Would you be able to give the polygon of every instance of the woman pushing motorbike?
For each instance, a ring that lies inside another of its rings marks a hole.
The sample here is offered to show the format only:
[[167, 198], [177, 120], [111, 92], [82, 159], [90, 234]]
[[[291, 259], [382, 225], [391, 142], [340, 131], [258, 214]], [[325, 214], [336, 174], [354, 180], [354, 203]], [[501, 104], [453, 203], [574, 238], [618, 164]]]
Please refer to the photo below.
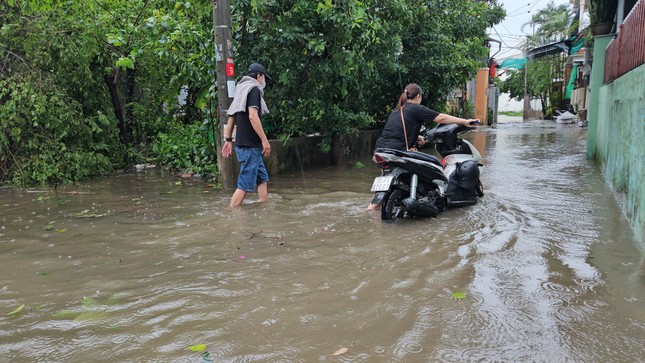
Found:
[[[458, 124], [473, 128], [480, 121], [475, 119], [464, 119], [431, 110], [425, 106], [421, 105], [422, 99], [422, 91], [421, 87], [414, 83], [406, 85], [404, 92], [401, 95], [395, 109], [389, 116], [381, 135], [376, 141], [375, 148], [388, 148], [401, 150], [416, 151], [416, 144], [422, 145], [426, 142], [420, 135], [422, 125], [434, 122], [440, 124]], [[380, 207], [380, 203], [371, 202], [365, 210], [376, 210]]]

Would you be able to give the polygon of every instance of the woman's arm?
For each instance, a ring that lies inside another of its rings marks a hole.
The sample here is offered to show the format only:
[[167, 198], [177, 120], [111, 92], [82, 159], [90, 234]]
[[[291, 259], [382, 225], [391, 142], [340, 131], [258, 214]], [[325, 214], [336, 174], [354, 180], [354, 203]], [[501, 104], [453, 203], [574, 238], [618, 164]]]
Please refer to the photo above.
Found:
[[440, 124], [458, 124], [470, 127], [474, 127], [474, 125], [469, 124], [474, 121], [479, 121], [475, 119], [464, 119], [453, 116], [446, 114], [441, 113], [435, 118], [434, 122]]

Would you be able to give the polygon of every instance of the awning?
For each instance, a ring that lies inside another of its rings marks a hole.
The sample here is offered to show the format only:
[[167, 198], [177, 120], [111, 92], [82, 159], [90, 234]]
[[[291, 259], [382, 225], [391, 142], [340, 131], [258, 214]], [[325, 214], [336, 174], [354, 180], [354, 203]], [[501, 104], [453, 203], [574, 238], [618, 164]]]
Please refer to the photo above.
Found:
[[530, 50], [527, 53], [527, 57], [523, 58], [515, 58], [505, 59], [498, 68], [503, 68], [522, 69], [526, 64], [528, 59], [533, 59], [563, 52], [567, 52], [569, 54], [576, 54], [584, 45], [585, 41], [584, 32], [568, 39], [541, 46]]
[[545, 45], [532, 49], [527, 52], [527, 58], [534, 59], [543, 57], [554, 54], [558, 54], [563, 52], [567, 52], [570, 48], [564, 43], [567, 41], [563, 40], [563, 41], [556, 42]]
[[527, 58], [514, 58], [510, 59], [505, 59], [498, 68], [507, 68], [519, 69], [523, 68], [526, 64], [527, 62]]
[[572, 92], [574, 88], [577, 75], [578, 71], [578, 65], [574, 65], [571, 74], [569, 81], [567, 85], [564, 99], [571, 99]]
[[571, 49], [569, 53], [571, 55], [575, 54], [584, 46], [585, 42], [585, 38], [583, 37], [579, 37], [574, 43], [571, 47]]
[[584, 32], [564, 40], [552, 43], [535, 48], [532, 49], [527, 52], [527, 58], [532, 59], [539, 58], [554, 54], [558, 54], [565, 51], [569, 55], [577, 53], [584, 45], [585, 41]]

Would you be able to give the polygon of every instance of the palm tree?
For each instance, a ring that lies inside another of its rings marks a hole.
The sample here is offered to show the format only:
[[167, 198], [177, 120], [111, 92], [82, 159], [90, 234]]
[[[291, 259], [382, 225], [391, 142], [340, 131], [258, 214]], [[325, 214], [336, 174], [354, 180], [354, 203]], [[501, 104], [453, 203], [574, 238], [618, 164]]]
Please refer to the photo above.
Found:
[[533, 37], [535, 42], [543, 44], [562, 39], [568, 35], [573, 24], [573, 15], [568, 9], [568, 5], [564, 4], [556, 6], [552, 0], [545, 8], [541, 9], [533, 15], [530, 21], [522, 25], [522, 30], [528, 25], [536, 27], [535, 33]]

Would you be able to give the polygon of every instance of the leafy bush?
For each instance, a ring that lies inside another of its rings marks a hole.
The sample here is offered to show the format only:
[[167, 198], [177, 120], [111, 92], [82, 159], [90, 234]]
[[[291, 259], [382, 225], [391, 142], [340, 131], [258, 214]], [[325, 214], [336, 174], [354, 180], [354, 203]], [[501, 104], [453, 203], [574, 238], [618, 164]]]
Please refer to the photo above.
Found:
[[9, 181], [15, 184], [37, 184], [76, 181], [88, 176], [105, 174], [120, 166], [121, 145], [119, 145], [113, 120], [98, 112], [89, 117], [83, 115], [80, 104], [76, 103], [55, 87], [45, 78], [37, 88], [34, 80], [5, 79], [0, 81], [0, 169], [0, 181]]
[[184, 125], [174, 122], [168, 132], [160, 133], [158, 139], [153, 145], [152, 150], [156, 157], [156, 162], [174, 169], [182, 169], [207, 176], [214, 176], [216, 173], [216, 164], [212, 158], [212, 150], [213, 146], [206, 137], [206, 133], [198, 123]]

